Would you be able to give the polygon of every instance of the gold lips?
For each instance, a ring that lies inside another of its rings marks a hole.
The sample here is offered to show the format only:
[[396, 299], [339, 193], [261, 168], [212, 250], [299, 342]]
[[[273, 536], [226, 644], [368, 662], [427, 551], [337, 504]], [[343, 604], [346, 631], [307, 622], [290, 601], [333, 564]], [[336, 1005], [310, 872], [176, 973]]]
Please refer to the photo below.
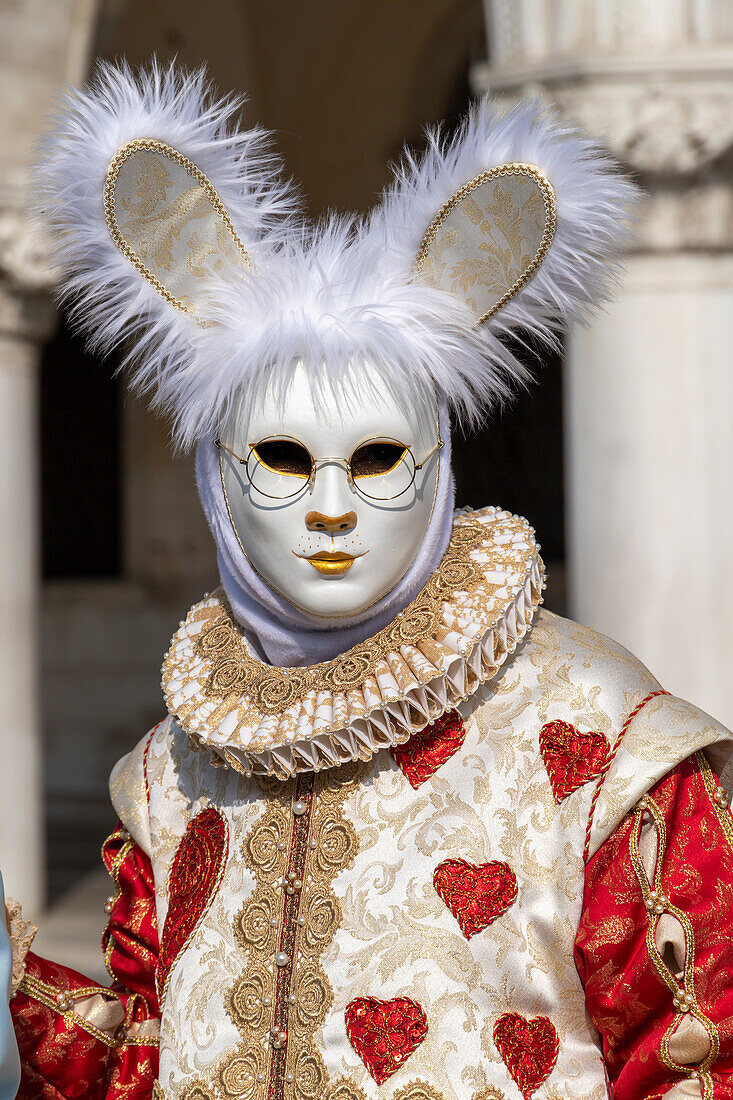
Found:
[[356, 557], [362, 555], [353, 555], [340, 551], [321, 551], [309, 556], [299, 555], [309, 562], [320, 574], [327, 576], [339, 576], [347, 572], [351, 567]]

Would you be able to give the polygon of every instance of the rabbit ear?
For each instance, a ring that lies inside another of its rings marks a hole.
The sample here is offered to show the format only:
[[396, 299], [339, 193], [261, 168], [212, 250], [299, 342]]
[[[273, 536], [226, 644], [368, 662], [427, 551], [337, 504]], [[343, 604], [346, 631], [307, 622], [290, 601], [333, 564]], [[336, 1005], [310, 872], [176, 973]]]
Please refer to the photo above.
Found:
[[237, 368], [230, 362], [226, 384], [219, 379], [220, 395], [212, 394], [207, 370], [195, 359], [202, 337], [211, 338], [222, 326], [213, 322], [219, 300], [233, 282], [249, 288], [264, 281], [254, 271], [292, 235], [299, 203], [293, 190], [282, 179], [266, 133], [259, 128], [241, 129], [238, 117], [243, 100], [233, 97], [215, 98], [203, 71], [191, 72], [155, 64], [136, 72], [125, 63], [100, 65], [88, 87], [65, 94], [56, 117], [50, 120], [34, 178], [35, 208], [51, 232], [52, 254], [61, 271], [61, 290], [73, 322], [86, 332], [90, 346], [101, 354], [122, 343], [133, 389], [148, 397], [153, 407], [172, 415], [175, 440], [186, 448], [227, 401]]
[[503, 114], [488, 97], [475, 105], [453, 137], [447, 141], [439, 130], [429, 133], [427, 153], [419, 159], [407, 154], [369, 223], [370, 234], [398, 271], [449, 295], [450, 306], [458, 306], [473, 329], [472, 337], [483, 341], [485, 365], [474, 370], [475, 400], [468, 402], [469, 420], [482, 393], [488, 403], [500, 377], [516, 382], [528, 377], [506, 337], [513, 333], [532, 337], [533, 346], [555, 343], [560, 330], [588, 317], [612, 292], [619, 261], [630, 239], [630, 216], [639, 193], [602, 148], [532, 99]]
[[426, 231], [417, 254], [415, 268], [428, 284], [457, 296], [468, 308], [479, 325], [503, 307], [521, 290], [547, 257], [556, 228], [556, 204], [554, 189], [539, 168], [531, 164], [513, 163], [499, 166], [483, 172], [457, 189], [442, 206]]
[[120, 251], [167, 303], [198, 318], [205, 314], [206, 296], [214, 275], [219, 275], [230, 265], [252, 270], [254, 265], [220, 197], [209, 180], [191, 160], [162, 141], [150, 139], [133, 139], [116, 151], [107, 171], [104, 192], [105, 217], [112, 240]]

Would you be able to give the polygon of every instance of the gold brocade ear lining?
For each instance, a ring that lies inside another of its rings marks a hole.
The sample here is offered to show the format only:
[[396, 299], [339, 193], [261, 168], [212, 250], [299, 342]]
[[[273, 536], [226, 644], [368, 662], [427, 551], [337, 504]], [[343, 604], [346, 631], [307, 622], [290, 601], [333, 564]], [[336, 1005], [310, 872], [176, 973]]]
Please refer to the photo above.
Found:
[[432, 286], [448, 291], [463, 300], [475, 315], [478, 326], [507, 304], [530, 279], [546, 257], [555, 233], [557, 215], [554, 189], [542, 172], [533, 164], [509, 163], [483, 172], [457, 190], [440, 209], [425, 233], [416, 258], [415, 270]]
[[135, 139], [121, 146], [109, 164], [104, 191], [105, 220], [115, 245], [167, 303], [184, 312], [198, 314], [204, 298], [206, 278], [232, 262], [253, 270], [253, 264], [219, 196], [210, 181], [193, 162], [165, 143], [152, 139]]

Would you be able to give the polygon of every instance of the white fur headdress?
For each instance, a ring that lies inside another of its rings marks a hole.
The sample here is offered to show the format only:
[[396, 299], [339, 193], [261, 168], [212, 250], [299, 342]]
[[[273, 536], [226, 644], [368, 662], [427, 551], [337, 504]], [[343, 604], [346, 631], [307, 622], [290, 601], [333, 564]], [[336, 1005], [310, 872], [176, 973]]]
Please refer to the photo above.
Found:
[[212, 98], [204, 76], [156, 66], [135, 74], [125, 65], [103, 65], [87, 90], [67, 94], [50, 131], [36, 176], [39, 207], [55, 231], [58, 263], [67, 271], [64, 292], [75, 318], [100, 352], [125, 340], [133, 385], [173, 419], [176, 442], [184, 448], [215, 432], [235, 402], [251, 400], [263, 384], [283, 390], [298, 359], [312, 372], [315, 387], [339, 387], [368, 361], [384, 384], [410, 398], [433, 386], [458, 416], [471, 422], [526, 374], [507, 343], [509, 334], [528, 334], [547, 341], [602, 300], [613, 280], [615, 262], [626, 240], [627, 216], [636, 192], [602, 150], [531, 101], [500, 117], [486, 100], [476, 106], [451, 141], [434, 131], [423, 159], [406, 158], [381, 202], [366, 219], [336, 218], [311, 226], [299, 215], [296, 194], [282, 179], [266, 133], [233, 129], [241, 101]]

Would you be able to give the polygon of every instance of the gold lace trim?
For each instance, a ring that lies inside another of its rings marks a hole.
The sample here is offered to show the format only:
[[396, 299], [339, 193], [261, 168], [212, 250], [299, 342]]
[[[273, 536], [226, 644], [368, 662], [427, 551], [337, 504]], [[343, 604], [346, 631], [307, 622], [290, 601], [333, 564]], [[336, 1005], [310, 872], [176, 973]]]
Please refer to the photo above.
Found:
[[15, 995], [25, 975], [25, 960], [37, 932], [37, 927], [23, 917], [21, 905], [8, 896], [6, 900], [6, 917], [13, 955], [13, 961], [11, 985], [11, 998]]
[[265, 714], [275, 714], [302, 700], [309, 691], [345, 692], [361, 687], [387, 653], [405, 644], [413, 644], [438, 632], [442, 604], [458, 589], [472, 593], [483, 579], [483, 571], [467, 555], [484, 542], [485, 535], [480, 523], [466, 522], [454, 528], [447, 552], [439, 568], [416, 598], [388, 625], [366, 642], [359, 644], [333, 660], [310, 666], [289, 669], [266, 666], [248, 653], [239, 629], [227, 606], [202, 629], [195, 643], [197, 654], [211, 662], [211, 671], [204, 691], [211, 698], [225, 698], [232, 694], [246, 695]]
[[[328, 1090], [327, 1070], [314, 1040], [334, 999], [330, 984], [319, 960], [341, 921], [341, 906], [330, 886], [337, 874], [350, 865], [359, 849], [356, 832], [341, 810], [346, 797], [359, 784], [362, 766], [354, 764], [289, 780], [257, 779], [264, 795], [265, 811], [246, 836], [243, 849], [245, 862], [256, 878], [255, 889], [235, 919], [235, 936], [249, 956], [246, 968], [225, 997], [226, 1010], [242, 1036], [242, 1042], [216, 1067], [211, 1083], [195, 1081], [179, 1100], [280, 1100], [321, 1100]], [[275, 966], [275, 955], [285, 948], [290, 960], [286, 967]], [[301, 885], [288, 894], [288, 873], [295, 873]], [[307, 807], [303, 814], [294, 815], [293, 806], [300, 801]], [[334, 1100], [346, 1100], [346, 1094], [335, 1093]], [[285, 1041], [272, 1038], [284, 1031]]]
[[[663, 892], [663, 865], [667, 847], [667, 835], [664, 817], [659, 805], [648, 795], [644, 795], [637, 805], [630, 840], [630, 854], [635, 873], [640, 886], [648, 917], [646, 944], [650, 959], [660, 978], [672, 993], [676, 1007], [686, 996], [687, 1002], [677, 1012], [661, 1041], [659, 1056], [666, 1067], [700, 1082], [702, 1089], [702, 1100], [713, 1100], [713, 1082], [709, 1072], [719, 1053], [720, 1043], [718, 1031], [714, 1023], [702, 1010], [695, 989], [695, 936], [693, 926], [687, 914], [673, 903]], [[657, 948], [655, 937], [656, 915], [651, 897], [652, 889], [661, 902], [663, 912], [669, 912], [678, 920], [684, 931], [685, 943], [684, 985], [680, 985], [673, 973], [667, 967]], [[702, 1025], [710, 1039], [710, 1050], [701, 1063], [692, 1066], [674, 1062], [669, 1052], [669, 1043], [679, 1024], [683, 1013], [691, 1013]], [[657, 853], [653, 884], [649, 882], [639, 849], [639, 840], [645, 813], [650, 816], [657, 832]]]

